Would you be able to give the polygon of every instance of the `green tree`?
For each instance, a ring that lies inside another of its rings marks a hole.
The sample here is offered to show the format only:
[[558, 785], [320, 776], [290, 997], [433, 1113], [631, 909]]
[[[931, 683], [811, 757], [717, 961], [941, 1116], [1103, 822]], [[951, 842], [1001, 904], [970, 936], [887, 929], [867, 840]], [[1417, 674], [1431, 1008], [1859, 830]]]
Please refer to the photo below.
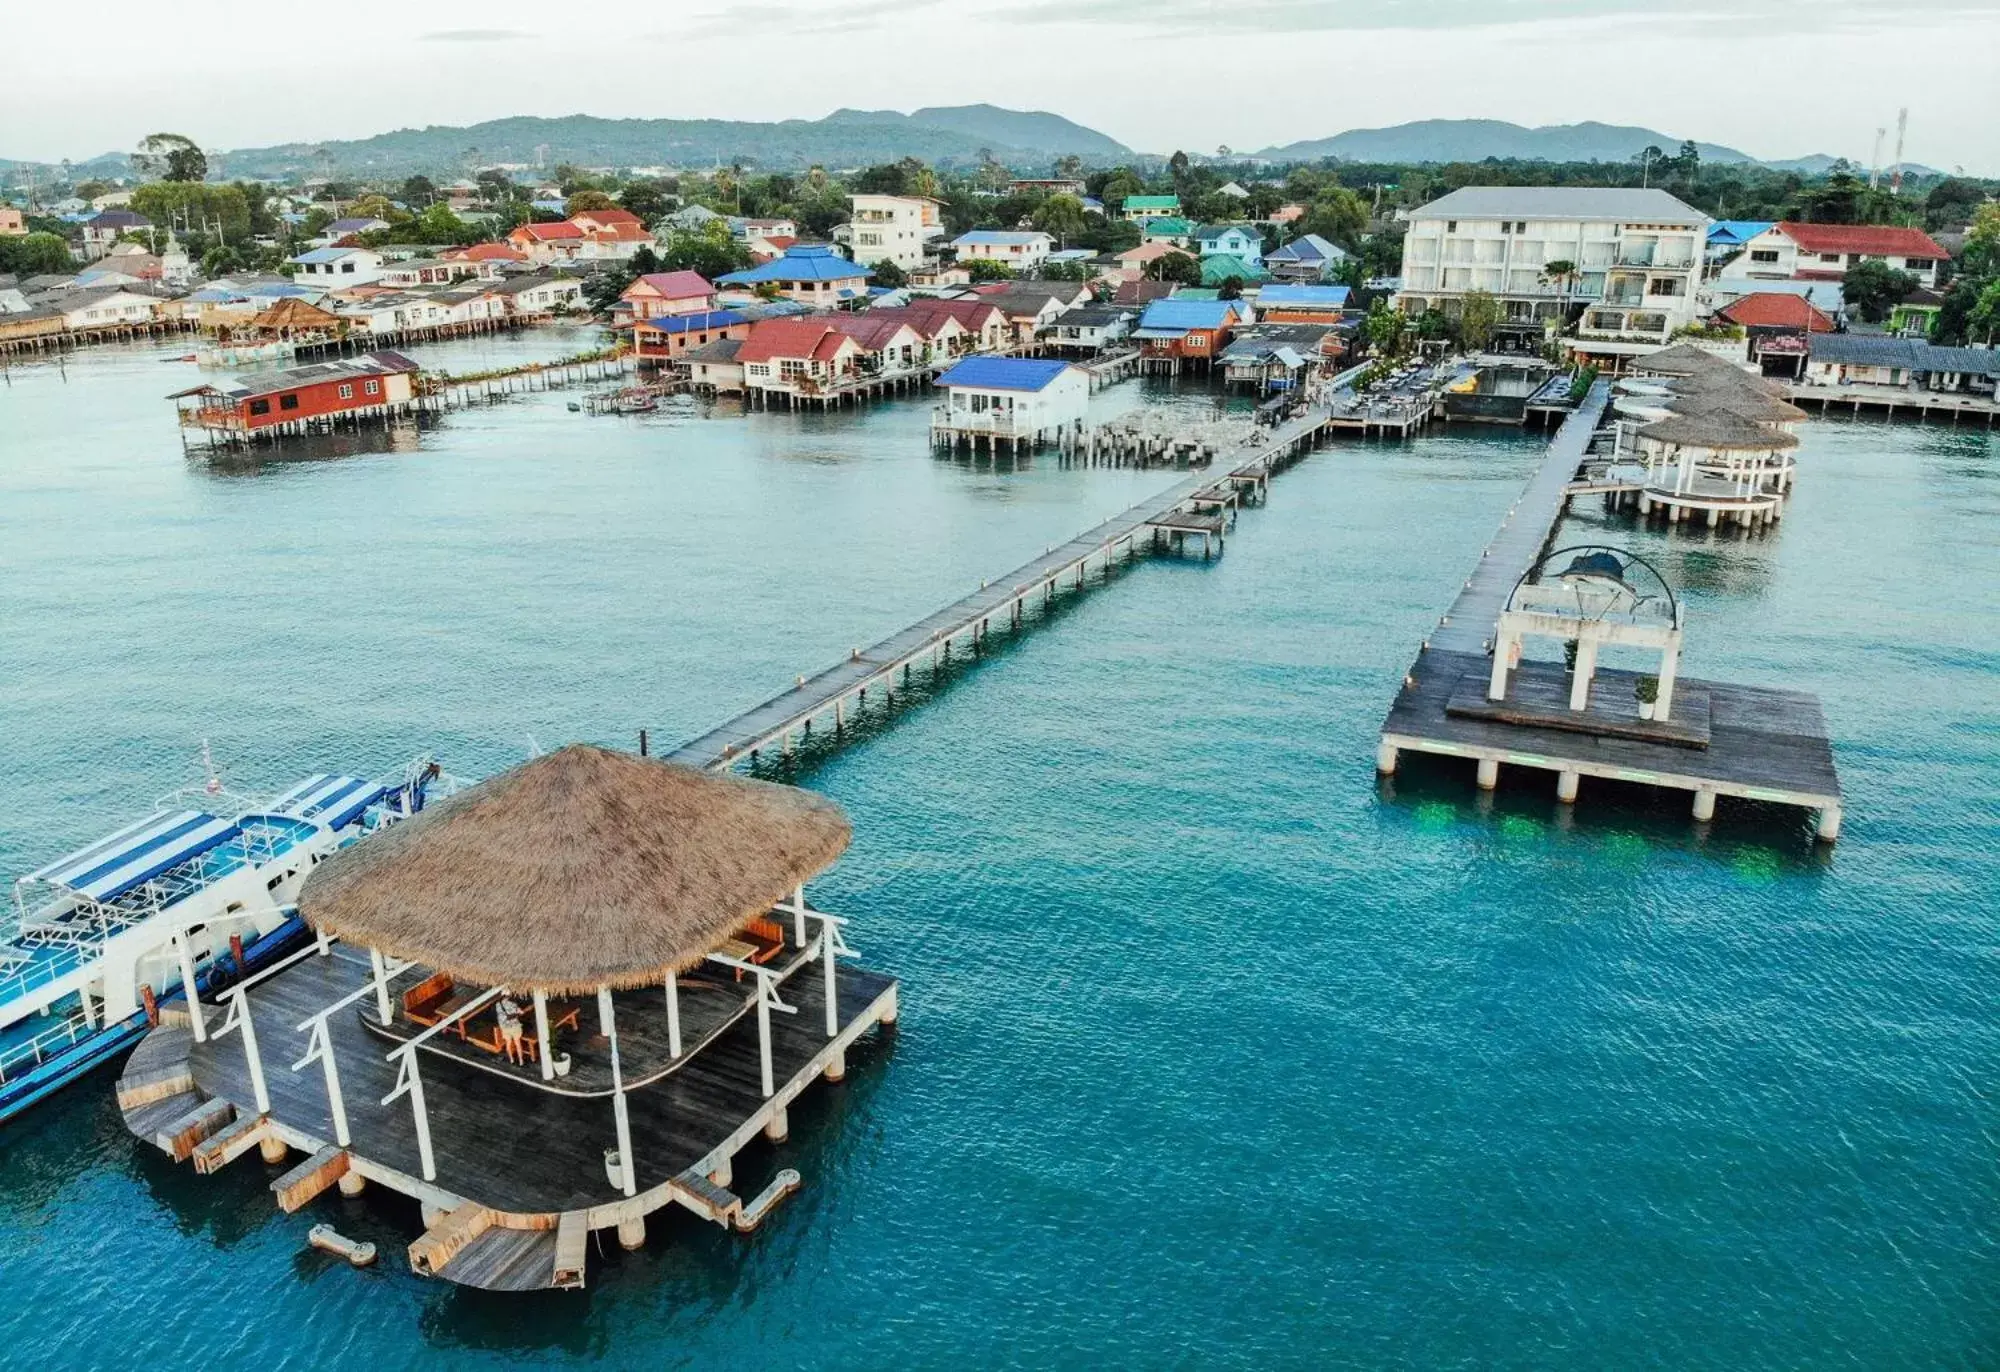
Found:
[[1035, 229], [1047, 234], [1056, 240], [1059, 247], [1064, 248], [1084, 233], [1086, 226], [1085, 211], [1080, 199], [1074, 195], [1065, 193], [1050, 196], [1034, 213], [1031, 220]]
[[1201, 267], [1196, 258], [1184, 252], [1171, 251], [1147, 263], [1143, 270], [1145, 276], [1151, 279], [1173, 282], [1181, 285], [1199, 286], [1201, 281]]
[[413, 175], [404, 181], [400, 189], [399, 196], [403, 203], [414, 211], [420, 211], [436, 199], [437, 193], [435, 185], [428, 177], [421, 175]]
[[1473, 290], [1463, 297], [1458, 323], [1458, 338], [1462, 347], [1469, 351], [1483, 350], [1491, 340], [1502, 315], [1502, 307], [1496, 297], [1487, 291]]
[[1402, 354], [1407, 345], [1406, 328], [1408, 322], [1402, 313], [1390, 307], [1387, 301], [1378, 299], [1370, 307], [1363, 321], [1363, 331], [1369, 342], [1373, 353], [1384, 358], [1395, 358]]
[[1991, 346], [2000, 334], [2000, 281], [1993, 281], [1985, 286], [1966, 315], [1966, 337]]
[[671, 235], [660, 257], [663, 270], [693, 270], [712, 282], [722, 275], [749, 268], [754, 263], [746, 248], [732, 238], [724, 221], [715, 220], [696, 231], [677, 231]]
[[1169, 172], [1177, 187], [1187, 178], [1191, 165], [1190, 157], [1183, 150], [1176, 150], [1171, 156], [1168, 163]]
[[582, 212], [596, 210], [609, 210], [619, 208], [617, 202], [609, 195], [599, 190], [592, 189], [579, 191], [567, 196], [565, 206], [568, 213], [573, 215]]
[[251, 231], [251, 215], [247, 193], [242, 186], [171, 180], [145, 183], [133, 192], [132, 209], [163, 229], [173, 229], [181, 233], [214, 233], [218, 224], [221, 237], [227, 241], [248, 237]]
[[132, 158], [133, 167], [143, 176], [178, 182], [202, 182], [207, 175], [207, 159], [198, 145], [184, 135], [168, 133], [155, 133], [144, 138]]
[[670, 213], [672, 196], [666, 191], [662, 183], [654, 180], [641, 180], [630, 183], [619, 192], [617, 199], [620, 206], [638, 216], [645, 223], [650, 224]]
[[892, 289], [900, 288], [908, 284], [908, 276], [904, 269], [892, 259], [883, 259], [871, 264], [874, 272], [874, 284]]
[[1864, 321], [1878, 323], [1885, 319], [1894, 305], [1918, 287], [1918, 278], [1911, 273], [1891, 268], [1885, 262], [1869, 259], [1850, 267], [1841, 282], [1846, 305], [1857, 311]]
[[1083, 261], [1051, 261], [1042, 263], [1037, 269], [1037, 276], [1044, 280], [1086, 282], [1092, 281], [1094, 275], [1090, 267]]
[[970, 279], [974, 283], [984, 283], [1009, 280], [1013, 279], [1016, 274], [1013, 268], [1003, 263], [984, 258], [973, 258], [965, 263]]
[[62, 237], [53, 233], [35, 232], [24, 235], [0, 236], [0, 271], [23, 277], [40, 274], [67, 274], [76, 268], [68, 242]]
[[479, 230], [458, 217], [444, 201], [438, 201], [426, 208], [411, 225], [398, 231], [399, 235], [407, 235], [422, 243], [436, 245], [463, 245], [479, 241]]
[[1299, 232], [1316, 234], [1350, 251], [1359, 249], [1370, 218], [1369, 203], [1355, 192], [1341, 186], [1332, 186], [1322, 191], [1313, 201], [1297, 226]]

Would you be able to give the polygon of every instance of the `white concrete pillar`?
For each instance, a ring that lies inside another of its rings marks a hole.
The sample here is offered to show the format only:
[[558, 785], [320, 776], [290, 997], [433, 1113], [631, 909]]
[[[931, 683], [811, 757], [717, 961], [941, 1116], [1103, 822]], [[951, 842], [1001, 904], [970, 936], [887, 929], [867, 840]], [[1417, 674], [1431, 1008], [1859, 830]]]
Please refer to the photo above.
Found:
[[1557, 792], [1558, 800], [1566, 804], [1574, 803], [1579, 795], [1580, 773], [1574, 770], [1561, 770], [1558, 775]]
[[540, 1077], [546, 1082], [554, 1079], [554, 1054], [547, 1008], [546, 991], [538, 988], [532, 994]]
[[665, 992], [670, 1057], [677, 1059], [683, 1054], [678, 998], [678, 974], [670, 971], [665, 978]]
[[1679, 643], [1675, 641], [1663, 648], [1657, 685], [1654, 718], [1654, 722], [1667, 722], [1670, 718], [1678, 667]]
[[1712, 790], [1703, 788], [1695, 790], [1692, 806], [1692, 816], [1696, 821], [1705, 822], [1712, 819], [1715, 811], [1716, 793]]
[[718, 1187], [727, 1188], [733, 1184], [733, 1160], [726, 1158], [708, 1174], [710, 1182]]
[[389, 989], [389, 979], [385, 959], [380, 950], [371, 947], [369, 951], [374, 984], [378, 1022], [384, 1025], [391, 1024], [393, 1017], [393, 1007]]
[[337, 1183], [340, 1194], [346, 1197], [356, 1197], [362, 1194], [366, 1186], [366, 1179], [360, 1172], [353, 1170], [350, 1164], [350, 1170], [342, 1174]]
[[260, 1158], [267, 1164], [276, 1165], [284, 1162], [288, 1154], [288, 1148], [284, 1141], [273, 1133], [265, 1132], [259, 1140]]
[[1842, 806], [1835, 805], [1822, 808], [1819, 813], [1816, 826], [1816, 837], [1821, 841], [1829, 843], [1837, 841], [1842, 821]]
[[184, 997], [187, 1003], [193, 1039], [197, 1042], [205, 1042], [207, 1038], [205, 1012], [200, 1000], [197, 980], [190, 940], [184, 932], [177, 940], [179, 971]]
[[620, 1221], [617, 1226], [617, 1238], [622, 1248], [630, 1251], [642, 1248], [646, 1240], [646, 1222], [644, 1216], [634, 1216]]
[[1598, 649], [1597, 639], [1589, 634], [1577, 639], [1578, 648], [1573, 674], [1569, 706], [1571, 711], [1582, 711], [1587, 708], [1591, 683], [1593, 678]]
[[781, 1107], [772, 1114], [763, 1131], [766, 1138], [775, 1143], [783, 1143], [788, 1136], [789, 1131], [788, 1110]]
[[844, 1079], [846, 1072], [845, 1050], [842, 1048], [835, 1051], [829, 1060], [824, 1072], [825, 1081], [838, 1082]]
[[1376, 759], [1376, 765], [1378, 772], [1384, 775], [1393, 775], [1396, 771], [1399, 753], [1397, 746], [1385, 740], [1379, 743]]
[[1514, 650], [1519, 644], [1519, 637], [1503, 630], [1497, 632], [1494, 644], [1493, 661], [1489, 677], [1488, 700], [1505, 700], [1510, 667], [1515, 663]]
[[1477, 762], [1477, 785], [1480, 789], [1489, 791], [1497, 788], [1499, 773], [1499, 762], [1495, 759], [1485, 758]]

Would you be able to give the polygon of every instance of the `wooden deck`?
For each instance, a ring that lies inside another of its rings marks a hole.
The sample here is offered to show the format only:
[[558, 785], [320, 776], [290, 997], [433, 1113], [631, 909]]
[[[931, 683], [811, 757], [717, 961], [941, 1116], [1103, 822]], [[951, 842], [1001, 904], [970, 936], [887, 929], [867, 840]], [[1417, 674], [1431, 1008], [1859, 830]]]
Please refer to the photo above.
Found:
[[1325, 433], [1329, 411], [1317, 408], [1274, 430], [1265, 430], [1264, 441], [1238, 449], [1221, 465], [1187, 479], [987, 583], [974, 592], [758, 704], [666, 755], [668, 761], [708, 769], [727, 769], [748, 761], [775, 745], [789, 750], [794, 733], [808, 733], [814, 720], [830, 716], [837, 731], [851, 708], [865, 703], [868, 691], [891, 692], [914, 665], [947, 661], [956, 644], [976, 645], [996, 619], [1020, 628], [1028, 605], [1053, 599], [1060, 586], [1083, 587], [1089, 570], [1150, 551], [1155, 529], [1195, 512], [1196, 503], [1212, 503], [1217, 484], [1264, 491], [1269, 475], [1296, 460]]
[[[339, 1146], [321, 1066], [293, 1067], [307, 1043], [294, 1027], [369, 980], [367, 955], [336, 942], [326, 955], [309, 955], [249, 991], [271, 1110], [260, 1118], [241, 1033], [196, 1043], [187, 1028], [164, 1024], [140, 1042], [120, 1083], [119, 1101], [131, 1132], [211, 1171], [269, 1136], [313, 1162], [285, 1192], [302, 1204], [348, 1171], [411, 1196], [440, 1216], [475, 1217], [453, 1241], [435, 1240], [437, 1225], [412, 1247], [413, 1266], [455, 1281], [501, 1289], [542, 1289], [557, 1284], [555, 1236], [618, 1226], [677, 1202], [715, 1221], [742, 1226], [743, 1204], [727, 1190], [732, 1157], [761, 1131], [783, 1136], [788, 1105], [822, 1075], [845, 1073], [847, 1051], [861, 1034], [896, 1017], [897, 982], [842, 962], [837, 971], [837, 1035], [826, 1034], [823, 970], [816, 960], [799, 964], [779, 992], [796, 1014], [771, 1014], [774, 1094], [763, 1095], [756, 1015], [732, 1016], [674, 1071], [627, 1087], [637, 1192], [629, 1198], [607, 1177], [605, 1152], [617, 1145], [612, 1099], [560, 1094], [471, 1065], [424, 1054], [420, 1064], [437, 1177], [425, 1182], [410, 1099], [381, 1103], [397, 1084], [394, 1047], [345, 1011], [328, 1020], [350, 1131], [348, 1146]], [[664, 993], [634, 991], [617, 997], [620, 1044], [643, 1056], [664, 1031]], [[567, 1047], [583, 1072], [593, 1052], [594, 1007], [585, 1006], [584, 1033]]]
[[1689, 679], [1675, 687], [1706, 692], [1709, 703], [1709, 743], [1701, 749], [1674, 738], [1638, 739], [1615, 732], [1590, 733], [1453, 714], [1447, 707], [1462, 678], [1475, 675], [1484, 680], [1490, 657], [1431, 649], [1418, 657], [1383, 726], [1383, 740], [1398, 748], [1679, 789], [1818, 808], [1840, 805], [1841, 792], [1819, 699], [1803, 692]]
[[1696, 819], [1709, 819], [1719, 794], [1817, 809], [1819, 838], [1835, 840], [1841, 823], [1841, 793], [1822, 708], [1816, 697], [1796, 691], [1686, 679], [1677, 684], [1674, 723], [1656, 726], [1639, 720], [1628, 673], [1600, 672], [1594, 685], [1592, 710], [1579, 716], [1566, 711], [1567, 671], [1554, 665], [1527, 663], [1516, 671], [1507, 702], [1485, 702], [1494, 627], [1514, 587], [1548, 549], [1609, 396], [1608, 383], [1600, 379], [1554, 437], [1544, 458], [1438, 625], [1425, 640], [1383, 724], [1377, 770], [1393, 774], [1400, 751], [1412, 751], [1473, 759], [1482, 788], [1495, 786], [1502, 763], [1556, 773], [1558, 798], [1573, 802], [1583, 776], [1691, 791]]

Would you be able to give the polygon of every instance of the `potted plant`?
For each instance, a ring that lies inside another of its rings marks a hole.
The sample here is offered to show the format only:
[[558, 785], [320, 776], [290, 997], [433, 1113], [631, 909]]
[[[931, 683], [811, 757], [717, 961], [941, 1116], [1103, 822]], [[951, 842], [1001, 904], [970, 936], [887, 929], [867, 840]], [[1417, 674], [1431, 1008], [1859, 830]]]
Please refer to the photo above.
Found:
[[1579, 652], [1579, 641], [1571, 639], [1565, 642], [1563, 650], [1567, 668], [1571, 675], [1575, 673]]
[[1640, 719], [1651, 721], [1654, 717], [1658, 695], [1658, 677], [1653, 675], [1641, 675], [1635, 681], [1635, 691]]

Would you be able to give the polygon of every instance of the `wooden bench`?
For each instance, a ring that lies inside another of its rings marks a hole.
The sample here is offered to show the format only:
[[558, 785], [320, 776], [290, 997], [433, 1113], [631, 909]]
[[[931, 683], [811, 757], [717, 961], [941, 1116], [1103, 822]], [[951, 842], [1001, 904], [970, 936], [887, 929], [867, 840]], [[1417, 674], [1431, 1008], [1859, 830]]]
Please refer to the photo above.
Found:
[[441, 971], [433, 974], [403, 993], [402, 1006], [404, 1014], [411, 1022], [428, 1027], [437, 1024], [444, 1016], [444, 1005], [453, 998], [455, 987], [454, 980], [449, 973]]
[[744, 940], [754, 945], [754, 950], [749, 957], [750, 961], [760, 966], [771, 961], [781, 953], [785, 945], [785, 936], [782, 926], [768, 917], [757, 917], [749, 921], [742, 932]]

